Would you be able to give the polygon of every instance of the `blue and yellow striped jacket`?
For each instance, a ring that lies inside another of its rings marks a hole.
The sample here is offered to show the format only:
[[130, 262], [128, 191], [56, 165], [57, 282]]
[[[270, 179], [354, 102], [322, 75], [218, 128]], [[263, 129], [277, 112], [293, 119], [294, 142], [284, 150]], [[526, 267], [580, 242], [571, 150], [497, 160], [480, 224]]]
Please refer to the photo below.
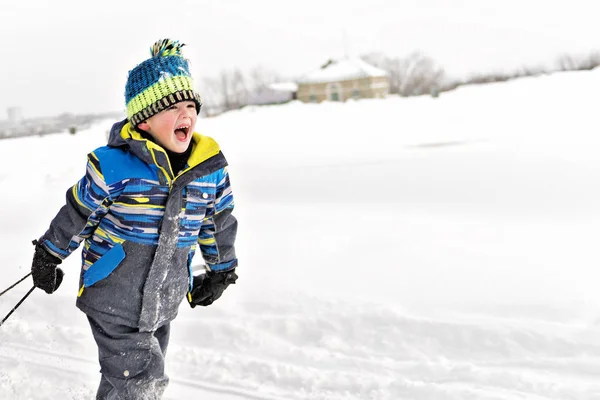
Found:
[[108, 145], [97, 149], [89, 154], [85, 176], [67, 192], [67, 204], [60, 210], [41, 240], [46, 249], [63, 260], [84, 242], [82, 254], [81, 287], [77, 303], [78, 307], [88, 314], [143, 329], [153, 329], [175, 317], [179, 304], [192, 287], [191, 261], [198, 244], [208, 270], [219, 271], [231, 270], [237, 266], [234, 244], [238, 223], [231, 213], [234, 205], [226, 161], [217, 143], [211, 138], [194, 133], [191, 153], [186, 168], [177, 175], [173, 174], [166, 152], [157, 144], [144, 138], [125, 120], [113, 126]]

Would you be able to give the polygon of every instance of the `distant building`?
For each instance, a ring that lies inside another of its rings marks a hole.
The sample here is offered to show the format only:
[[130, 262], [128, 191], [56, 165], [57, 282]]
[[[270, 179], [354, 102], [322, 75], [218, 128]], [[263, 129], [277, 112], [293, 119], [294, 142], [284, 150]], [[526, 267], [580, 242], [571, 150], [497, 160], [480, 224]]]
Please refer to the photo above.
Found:
[[348, 99], [369, 98], [383, 98], [389, 93], [389, 80], [387, 72], [371, 65], [359, 58], [352, 57], [335, 61], [331, 60], [319, 69], [310, 73], [298, 80], [298, 87], [297, 98], [303, 102], [344, 101]]
[[10, 125], [16, 125], [20, 124], [23, 120], [23, 116], [22, 109], [21, 107], [10, 107], [7, 109], [8, 121]]
[[288, 102], [295, 99], [298, 88], [297, 84], [293, 82], [284, 82], [280, 83], [275, 83], [267, 85], [257, 89], [249, 95], [248, 105], [257, 105], [278, 104]]

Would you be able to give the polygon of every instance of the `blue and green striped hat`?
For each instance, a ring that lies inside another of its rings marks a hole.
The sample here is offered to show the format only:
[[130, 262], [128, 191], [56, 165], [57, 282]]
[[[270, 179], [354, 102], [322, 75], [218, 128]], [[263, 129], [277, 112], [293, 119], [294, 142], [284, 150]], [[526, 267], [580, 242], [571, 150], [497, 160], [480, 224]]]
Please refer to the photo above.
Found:
[[138, 65], [129, 72], [125, 90], [125, 96], [128, 119], [133, 126], [137, 126], [141, 122], [169, 107], [181, 101], [195, 101], [198, 114], [201, 106], [201, 97], [194, 89], [194, 83], [189, 70], [188, 61], [182, 56], [181, 48], [185, 45], [170, 39], [163, 39], [156, 42], [151, 49], [151, 57]]

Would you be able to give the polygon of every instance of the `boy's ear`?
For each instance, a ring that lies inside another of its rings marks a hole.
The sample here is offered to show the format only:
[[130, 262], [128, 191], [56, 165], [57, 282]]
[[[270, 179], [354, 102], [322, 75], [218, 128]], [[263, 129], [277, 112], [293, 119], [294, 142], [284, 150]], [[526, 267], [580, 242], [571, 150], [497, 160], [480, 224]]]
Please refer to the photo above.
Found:
[[146, 131], [149, 129], [149, 125], [148, 125], [147, 121], [142, 121], [136, 126], [140, 129]]

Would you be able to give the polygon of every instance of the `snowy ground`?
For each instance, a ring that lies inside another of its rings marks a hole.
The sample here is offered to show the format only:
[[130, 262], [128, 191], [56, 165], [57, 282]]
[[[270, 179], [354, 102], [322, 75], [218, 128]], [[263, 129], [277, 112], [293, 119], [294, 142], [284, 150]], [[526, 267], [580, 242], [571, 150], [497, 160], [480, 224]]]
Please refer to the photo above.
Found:
[[[240, 228], [238, 246], [240, 280], [213, 307], [192, 310], [184, 304], [174, 325], [167, 361], [171, 383], [166, 398], [302, 400], [306, 399], [359, 400], [463, 399], [484, 400], [600, 399], [600, 256], [597, 245], [600, 228], [600, 139], [596, 118], [600, 100], [600, 70], [526, 79], [508, 83], [466, 88], [434, 98], [367, 100], [337, 104], [306, 105], [297, 103], [274, 107], [250, 108], [199, 122], [198, 130], [217, 138], [230, 162]], [[0, 399], [92, 399], [99, 376], [95, 348], [84, 316], [74, 306], [79, 258], [75, 255], [65, 262], [66, 278], [59, 292], [51, 296], [36, 291], [0, 330]], [[64, 191], [84, 173], [85, 154], [104, 143], [108, 122], [83, 133], [0, 141], [0, 263], [3, 267], [0, 291], [28, 271], [32, 254], [31, 239], [39, 237], [64, 200]], [[0, 313], [3, 317], [27, 290], [27, 284], [0, 298]]]

